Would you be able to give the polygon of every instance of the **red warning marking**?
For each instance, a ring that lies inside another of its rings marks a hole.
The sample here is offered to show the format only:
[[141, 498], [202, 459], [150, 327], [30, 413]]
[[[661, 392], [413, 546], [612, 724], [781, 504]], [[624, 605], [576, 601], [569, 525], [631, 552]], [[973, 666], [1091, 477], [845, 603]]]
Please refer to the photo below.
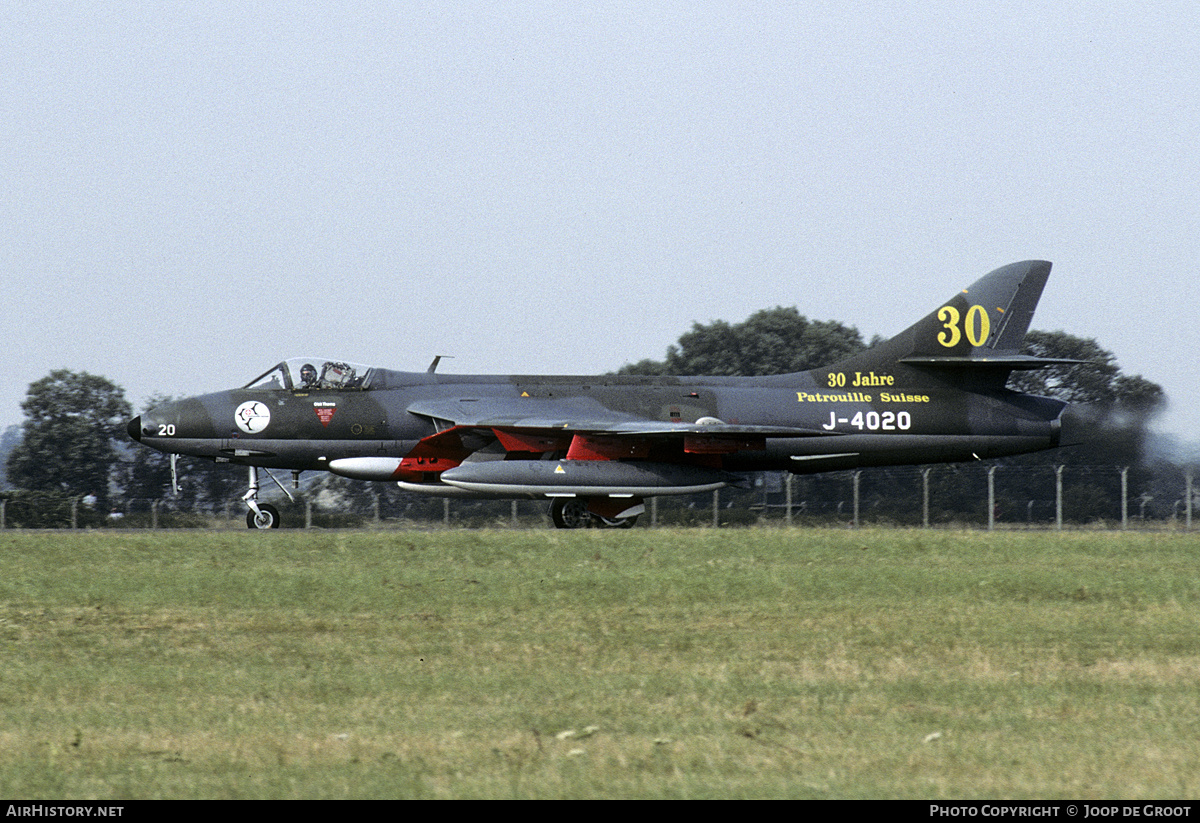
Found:
[[323, 426], [327, 427], [329, 424], [336, 410], [336, 406], [317, 406], [313, 408]]

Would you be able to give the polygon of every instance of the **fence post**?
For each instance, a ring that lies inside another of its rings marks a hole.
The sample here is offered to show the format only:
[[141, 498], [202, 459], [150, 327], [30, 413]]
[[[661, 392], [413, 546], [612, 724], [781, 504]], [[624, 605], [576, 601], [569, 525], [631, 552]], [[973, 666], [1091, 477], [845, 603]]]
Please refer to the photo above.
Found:
[[[786, 526], [790, 528], [793, 524], [793, 512], [792, 508], [793, 492], [793, 480], [794, 476], [791, 472], [787, 472], [785, 476], [786, 503], [785, 512], [785, 518]], [[2, 528], [2, 521], [0, 521], [0, 528]]]
[[1192, 517], [1193, 475], [1193, 470], [1189, 468], [1186, 473], [1185, 512], [1185, 531], [1191, 531]]
[[712, 528], [719, 528], [719, 489], [714, 489], [712, 503]]
[[446, 497], [443, 501], [443, 526], [448, 528], [450, 524], [450, 498]]
[[159, 501], [154, 499], [151, 504], [151, 529], [155, 531], [158, 527], [158, 513]]
[[7, 500], [0, 500], [0, 530], [5, 529], [6, 525], [6, 506]]
[[1128, 526], [1128, 482], [1127, 478], [1129, 467], [1124, 467], [1120, 470], [1121, 478], [1121, 526], [1122, 530], [1127, 530]]
[[658, 497], [657, 496], [650, 498], [651, 508], [651, 527], [658, 527]]
[[922, 470], [923, 495], [922, 518], [923, 528], [929, 529], [930, 525], [930, 499], [929, 476], [931, 471], [931, 467], [927, 467]]
[[853, 487], [853, 528], [858, 529], [860, 524], [860, 479], [861, 471], [855, 470], [852, 475]]
[[1063, 526], [1063, 483], [1062, 478], [1064, 466], [1060, 465], [1055, 468], [1056, 474], [1056, 530], [1061, 531]]
[[995, 484], [994, 477], [997, 466], [993, 465], [988, 467], [987, 475], [988, 479], [988, 531], [994, 531], [995, 525]]
[[305, 499], [305, 529], [311, 529], [312, 527], [313, 504], [311, 499]]
[[515, 529], [518, 525], [518, 501], [515, 499], [511, 501], [511, 526]]
[[77, 517], [78, 511], [78, 499], [71, 499], [70, 514], [71, 529], [78, 529], [78, 521]]

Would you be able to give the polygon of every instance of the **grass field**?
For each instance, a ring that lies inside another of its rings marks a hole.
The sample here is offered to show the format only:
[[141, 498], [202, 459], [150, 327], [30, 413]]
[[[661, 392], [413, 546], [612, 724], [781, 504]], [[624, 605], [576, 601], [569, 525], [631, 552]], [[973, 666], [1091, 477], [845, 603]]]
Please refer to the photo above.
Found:
[[399, 797], [406, 798], [1197, 798], [1200, 786], [1200, 535], [1169, 534], [705, 529], [598, 531], [0, 533], [0, 796], [50, 799]]

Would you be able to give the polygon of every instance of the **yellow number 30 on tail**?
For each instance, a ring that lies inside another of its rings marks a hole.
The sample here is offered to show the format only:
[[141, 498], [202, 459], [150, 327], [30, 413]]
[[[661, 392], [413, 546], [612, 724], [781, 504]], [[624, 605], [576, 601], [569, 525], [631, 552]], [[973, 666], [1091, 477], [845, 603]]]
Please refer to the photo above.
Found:
[[937, 313], [937, 318], [943, 322], [943, 331], [938, 334], [938, 342], [945, 348], [955, 348], [965, 335], [968, 343], [975, 348], [984, 345], [990, 333], [990, 318], [985, 308], [980, 305], [972, 305], [967, 312], [965, 322], [960, 324], [961, 319], [960, 312], [954, 306], [944, 305]]

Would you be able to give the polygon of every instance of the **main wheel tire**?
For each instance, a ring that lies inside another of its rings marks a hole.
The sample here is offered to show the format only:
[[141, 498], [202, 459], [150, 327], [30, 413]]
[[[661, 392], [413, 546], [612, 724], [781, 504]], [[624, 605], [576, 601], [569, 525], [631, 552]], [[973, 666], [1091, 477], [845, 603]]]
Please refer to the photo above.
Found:
[[638, 517], [636, 515], [631, 517], [613, 519], [600, 517], [599, 522], [603, 528], [622, 529], [628, 529], [633, 528], [637, 521]]
[[255, 529], [277, 529], [280, 525], [280, 515], [278, 510], [273, 506], [269, 504], [259, 504], [259, 513], [257, 514], [252, 510], [248, 511], [246, 520], [248, 528]]
[[577, 498], [558, 498], [552, 502], [550, 511], [552, 521], [556, 528], [566, 529], [589, 528], [592, 523], [592, 516], [587, 509], [587, 501]]

